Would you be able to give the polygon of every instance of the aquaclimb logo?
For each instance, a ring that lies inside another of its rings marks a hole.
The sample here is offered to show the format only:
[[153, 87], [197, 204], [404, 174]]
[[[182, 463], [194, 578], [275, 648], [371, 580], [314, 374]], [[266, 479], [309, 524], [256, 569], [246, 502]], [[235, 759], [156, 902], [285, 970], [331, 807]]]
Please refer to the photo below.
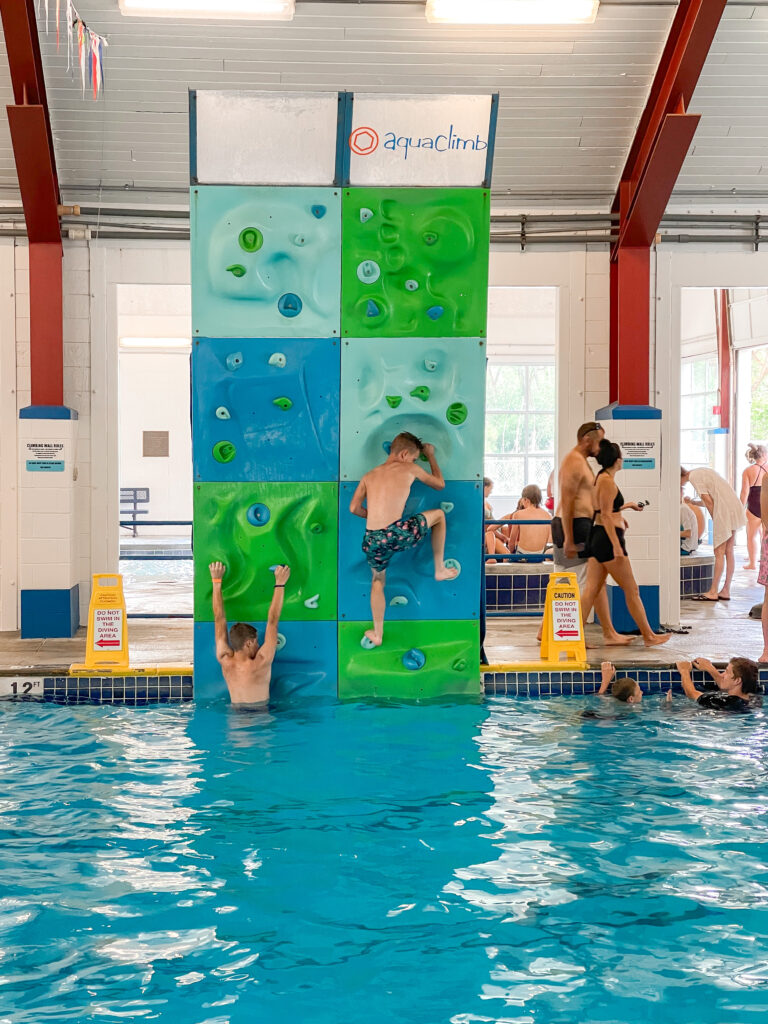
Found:
[[[462, 151], [482, 151], [488, 149], [488, 140], [477, 134], [473, 137], [466, 138], [458, 134], [451, 123], [447, 132], [431, 136], [419, 137], [400, 135], [391, 131], [383, 133], [382, 148], [400, 156], [406, 161], [411, 150], [425, 150], [443, 153]], [[371, 155], [380, 145], [380, 135], [372, 128], [364, 126], [354, 130], [349, 139], [350, 150], [356, 154], [362, 156]]]

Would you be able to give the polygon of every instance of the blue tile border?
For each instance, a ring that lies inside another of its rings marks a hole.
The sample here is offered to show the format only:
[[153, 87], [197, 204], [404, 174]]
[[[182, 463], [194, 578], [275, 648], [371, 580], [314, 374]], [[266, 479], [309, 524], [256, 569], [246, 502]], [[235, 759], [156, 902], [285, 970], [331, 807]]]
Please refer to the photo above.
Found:
[[[64, 704], [103, 704], [133, 706], [145, 706], [172, 703], [185, 703], [193, 700], [193, 677], [191, 673], [174, 675], [105, 676], [49, 675], [43, 676], [42, 700], [47, 703]], [[40, 676], [29, 675], [29, 679], [40, 680]], [[31, 699], [39, 700], [41, 695], [37, 693]]]
[[[488, 696], [503, 696], [533, 699], [556, 696], [576, 696], [596, 694], [600, 685], [601, 673], [599, 669], [588, 669], [583, 671], [542, 672], [528, 671], [486, 672], [483, 677], [484, 692]], [[682, 693], [678, 671], [672, 666], [657, 667], [653, 666], [617, 666], [617, 676], [636, 679], [644, 695], [665, 694], [671, 687], [674, 693]], [[711, 679], [705, 672], [694, 670], [692, 674], [693, 682], [703, 690], [712, 687]], [[758, 679], [768, 693], [768, 668], [761, 668]]]

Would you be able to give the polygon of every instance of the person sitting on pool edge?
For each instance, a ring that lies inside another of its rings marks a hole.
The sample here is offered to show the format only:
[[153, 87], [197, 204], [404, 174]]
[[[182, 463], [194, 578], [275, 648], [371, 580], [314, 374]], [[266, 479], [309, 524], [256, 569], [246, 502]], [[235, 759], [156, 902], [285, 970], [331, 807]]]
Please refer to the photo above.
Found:
[[[693, 662], [681, 661], [676, 664], [685, 694], [688, 698], [695, 701], [702, 707], [710, 709], [739, 712], [749, 710], [753, 705], [752, 697], [759, 692], [758, 686], [759, 668], [757, 663], [747, 658], [735, 657], [730, 660], [723, 673], [718, 672], [709, 660], [702, 658], [694, 659]], [[717, 692], [703, 692], [696, 689], [691, 678], [692, 666], [708, 673], [717, 685]], [[667, 699], [672, 699], [670, 690]]]
[[[458, 574], [458, 569], [445, 567], [446, 516], [441, 508], [431, 509], [406, 519], [402, 518], [413, 482], [418, 481], [435, 490], [444, 490], [445, 482], [436, 459], [434, 446], [423, 442], [411, 432], [402, 432], [393, 439], [386, 461], [365, 474], [358, 485], [349, 506], [351, 513], [367, 520], [362, 548], [372, 572], [371, 601], [373, 629], [365, 631], [365, 636], [372, 646], [380, 646], [383, 641], [383, 627], [386, 604], [384, 590], [386, 569], [393, 555], [418, 545], [430, 529], [436, 581], [453, 580]], [[431, 472], [427, 473], [416, 463], [422, 452], [427, 458]]]
[[258, 640], [258, 631], [248, 623], [236, 622], [228, 632], [222, 593], [222, 580], [227, 568], [222, 562], [216, 561], [209, 565], [213, 589], [212, 596], [214, 619], [216, 655], [233, 704], [265, 704], [269, 701], [272, 667], [278, 641], [278, 626], [284, 599], [284, 588], [290, 576], [290, 568], [286, 565], [278, 565], [275, 569], [274, 589], [267, 620], [264, 641], [260, 646]]
[[609, 689], [612, 697], [620, 701], [632, 704], [640, 703], [643, 696], [642, 691], [637, 681], [628, 677], [615, 678], [616, 670], [614, 665], [609, 660], [601, 663], [601, 685], [598, 691], [598, 695], [603, 696], [607, 694]]

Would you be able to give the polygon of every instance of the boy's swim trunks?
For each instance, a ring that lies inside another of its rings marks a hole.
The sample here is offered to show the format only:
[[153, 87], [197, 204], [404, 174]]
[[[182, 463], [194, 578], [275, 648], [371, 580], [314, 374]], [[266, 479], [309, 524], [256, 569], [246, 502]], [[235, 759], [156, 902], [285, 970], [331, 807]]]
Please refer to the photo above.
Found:
[[372, 570], [379, 572], [384, 571], [393, 555], [417, 545], [424, 537], [428, 531], [427, 520], [421, 512], [409, 518], [398, 520], [384, 529], [374, 530], [366, 530], [362, 545], [362, 549]]

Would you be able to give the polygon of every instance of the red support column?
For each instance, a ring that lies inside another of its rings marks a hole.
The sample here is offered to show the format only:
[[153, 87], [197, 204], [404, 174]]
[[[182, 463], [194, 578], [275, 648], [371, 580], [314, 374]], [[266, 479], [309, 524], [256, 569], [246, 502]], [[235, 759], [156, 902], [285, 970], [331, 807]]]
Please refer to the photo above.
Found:
[[619, 215], [618, 236], [611, 253], [610, 324], [610, 401], [622, 404], [649, 404], [650, 291], [650, 249], [699, 122], [699, 116], [688, 114], [687, 109], [724, 10], [727, 0], [681, 0], [634, 140], [623, 172], [612, 210]]
[[732, 358], [728, 295], [727, 289], [719, 289], [716, 299], [717, 303], [717, 328], [719, 381], [720, 427], [730, 430], [731, 424], [732, 372]]
[[0, 9], [15, 103], [7, 107], [8, 118], [29, 242], [31, 381], [31, 401], [33, 405], [63, 405], [63, 323], [62, 246], [58, 213], [59, 191], [33, 0], [1, 0]]

